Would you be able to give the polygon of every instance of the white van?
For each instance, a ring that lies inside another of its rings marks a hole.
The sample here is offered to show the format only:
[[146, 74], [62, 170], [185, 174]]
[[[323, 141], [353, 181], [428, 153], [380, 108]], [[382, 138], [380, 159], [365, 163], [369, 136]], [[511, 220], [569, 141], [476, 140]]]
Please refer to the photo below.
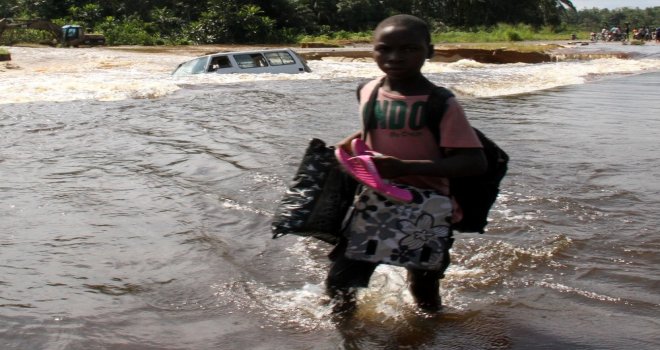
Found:
[[311, 72], [305, 61], [297, 53], [290, 49], [273, 49], [269, 50], [263, 50], [219, 53], [207, 55], [182, 63], [171, 73], [175, 76], [182, 75], [208, 73], [222, 74], [231, 73], [246, 73], [250, 74], [261, 73], [287, 73], [291, 74], [307, 72]]

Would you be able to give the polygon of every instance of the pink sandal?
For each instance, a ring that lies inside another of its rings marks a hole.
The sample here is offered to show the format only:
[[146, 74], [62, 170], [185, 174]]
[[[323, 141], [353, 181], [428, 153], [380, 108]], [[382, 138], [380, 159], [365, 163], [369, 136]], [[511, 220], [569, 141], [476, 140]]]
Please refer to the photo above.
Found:
[[351, 146], [353, 154], [353, 155], [357, 156], [366, 155], [376, 156], [383, 155], [379, 153], [372, 151], [362, 139], [358, 138], [351, 140]]
[[397, 187], [386, 182], [381, 178], [375, 165], [372, 160], [372, 156], [367, 154], [357, 155], [352, 157], [342, 148], [335, 149], [335, 155], [342, 167], [359, 182], [373, 189], [389, 199], [396, 201], [407, 202], [412, 201], [412, 195], [410, 191]]

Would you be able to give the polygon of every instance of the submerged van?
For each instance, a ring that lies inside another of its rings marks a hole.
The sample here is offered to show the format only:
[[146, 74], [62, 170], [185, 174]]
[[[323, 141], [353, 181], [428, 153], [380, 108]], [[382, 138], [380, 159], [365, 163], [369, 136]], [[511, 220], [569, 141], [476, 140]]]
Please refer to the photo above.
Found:
[[182, 75], [209, 73], [223, 74], [230, 73], [246, 73], [250, 74], [261, 73], [287, 73], [291, 74], [307, 72], [311, 72], [305, 61], [297, 53], [290, 49], [272, 49], [268, 50], [262, 50], [218, 53], [202, 56], [192, 60], [181, 63], [171, 74], [175, 76]]

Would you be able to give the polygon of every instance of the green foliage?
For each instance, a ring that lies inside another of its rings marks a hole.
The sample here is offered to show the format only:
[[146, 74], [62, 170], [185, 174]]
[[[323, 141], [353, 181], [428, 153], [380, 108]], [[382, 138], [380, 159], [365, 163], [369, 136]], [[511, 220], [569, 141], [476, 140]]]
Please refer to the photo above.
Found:
[[98, 23], [102, 20], [101, 6], [97, 4], [89, 3], [84, 5], [81, 7], [75, 6], [71, 6], [68, 10], [72, 22], [77, 23], [87, 28], [93, 28]]
[[275, 21], [263, 15], [263, 12], [259, 6], [251, 5], [243, 5], [239, 10], [236, 17], [240, 22], [234, 24], [235, 31], [234, 32], [235, 38], [242, 42], [269, 42], [275, 39], [272, 35], [275, 25]]
[[[633, 8], [576, 10], [570, 0], [405, 0], [200, 0], [196, 2], [180, 0], [151, 0], [147, 1], [123, 0], [102, 1], [96, 0], [0, 0], [0, 18], [44, 18], [60, 24], [79, 24], [106, 35], [109, 45], [132, 44], [147, 45], [165, 43], [169, 44], [272, 43], [299, 41], [371, 41], [370, 32], [379, 21], [388, 16], [399, 13], [409, 13], [424, 18], [444, 41], [498, 41], [549, 40], [566, 37], [567, 32], [597, 31], [604, 26], [631, 24], [630, 28], [660, 25], [660, 6], [644, 9]], [[22, 40], [40, 41], [44, 39], [32, 34], [20, 34]], [[0, 41], [8, 41], [0, 36]]]
[[145, 46], [155, 45], [159, 38], [155, 35], [149, 33], [148, 30], [149, 26], [138, 18], [133, 17], [129, 17], [122, 20], [117, 20], [113, 17], [110, 16], [105, 18], [106, 19], [95, 28], [105, 35], [107, 45], [147, 45]]
[[605, 9], [599, 9], [595, 8], [582, 10], [576, 13], [569, 14], [566, 20], [568, 24], [579, 28], [586, 31], [598, 31], [604, 27], [610, 28], [612, 26], [617, 25], [623, 27], [625, 23], [629, 23], [630, 28], [638, 28], [646, 26], [653, 27], [660, 26], [660, 6], [642, 9], [626, 7], [613, 10]]
[[26, 29], [21, 29], [17, 30], [13, 30], [5, 32], [4, 35], [0, 36], [0, 45], [5, 45], [9, 46], [14, 45], [20, 43], [35, 43], [45, 45], [50, 45], [54, 46], [57, 42], [51, 33], [42, 30]]
[[263, 42], [271, 42], [277, 39], [275, 36], [275, 22], [272, 18], [267, 17], [259, 6], [251, 4], [239, 5], [235, 1], [221, 0], [209, 0], [210, 5], [202, 15], [198, 23], [198, 29], [192, 37], [193, 41], [203, 44], [211, 43], [236, 42], [246, 43]]
[[324, 43], [347, 42], [360, 43], [371, 42], [373, 33], [371, 31], [365, 32], [355, 32], [339, 31], [320, 35], [299, 35], [297, 41], [300, 42], [317, 42]]
[[[434, 43], [461, 43], [459, 42], [471, 43], [482, 42], [480, 43], [503, 42], [532, 41], [541, 40], [565, 40], [571, 37], [574, 32], [568, 28], [562, 27], [558, 28], [547, 26], [538, 28], [534, 28], [528, 25], [508, 25], [502, 23], [490, 28], [482, 27], [469, 31], [464, 31], [456, 29], [449, 29], [445, 32], [432, 34]], [[588, 33], [580, 33], [584, 38], [588, 38]]]

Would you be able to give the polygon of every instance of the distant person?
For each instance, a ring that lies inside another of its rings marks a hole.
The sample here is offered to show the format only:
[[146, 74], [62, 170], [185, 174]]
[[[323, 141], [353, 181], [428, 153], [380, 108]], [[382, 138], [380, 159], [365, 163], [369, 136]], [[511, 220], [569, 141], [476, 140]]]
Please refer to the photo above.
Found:
[[609, 41], [609, 32], [604, 26], [601, 31], [601, 40], [605, 41]]
[[617, 26], [613, 26], [610, 31], [611, 37], [612, 40], [617, 41], [621, 40], [621, 33], [622, 35], [620, 28]]
[[[428, 26], [422, 19], [409, 15], [395, 15], [384, 20], [375, 28], [373, 40], [373, 56], [376, 63], [385, 76], [367, 83], [360, 91], [360, 113], [361, 117], [373, 91], [377, 89], [376, 105], [381, 106], [374, 108], [374, 118], [381, 121], [363, 137], [362, 131], [355, 132], [336, 145], [351, 153], [351, 143], [354, 139], [363, 138], [372, 150], [384, 155], [372, 158], [381, 176], [394, 182], [431, 190], [445, 196], [449, 194], [447, 178], [479, 174], [487, 167], [482, 145], [469, 123], [459, 102], [452, 96], [447, 101], [447, 108], [438, 127], [440, 136], [438, 141], [424, 125], [415, 126], [420, 115], [426, 107], [421, 107], [435, 86], [421, 72], [421, 68], [434, 51]], [[379, 263], [350, 259], [345, 256], [347, 248], [347, 237], [357, 234], [349, 230], [330, 254], [332, 262], [326, 281], [327, 292], [337, 303], [334, 311], [353, 311], [355, 307], [355, 289], [368, 287], [369, 281]], [[436, 270], [427, 270], [407, 268], [409, 289], [418, 307], [427, 311], [438, 311], [441, 307], [440, 280], [449, 264], [449, 250], [452, 240], [450, 229], [445, 238], [447, 243], [442, 267]], [[453, 220], [460, 220], [461, 213], [455, 206]], [[451, 214], [451, 200], [447, 200]]]

